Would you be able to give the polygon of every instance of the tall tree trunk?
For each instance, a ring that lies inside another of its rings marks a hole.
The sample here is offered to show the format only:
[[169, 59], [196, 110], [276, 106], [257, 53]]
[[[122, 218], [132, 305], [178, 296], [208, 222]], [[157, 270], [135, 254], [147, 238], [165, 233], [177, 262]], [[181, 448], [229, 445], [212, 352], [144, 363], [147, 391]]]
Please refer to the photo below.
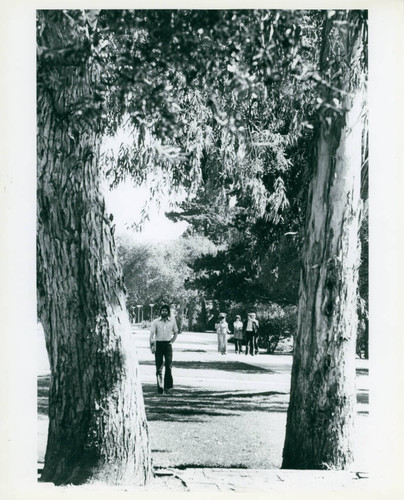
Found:
[[184, 327], [184, 317], [186, 310], [186, 303], [183, 297], [179, 298], [179, 303], [175, 305], [171, 305], [171, 313], [172, 315], [175, 319], [179, 332], [182, 332]]
[[202, 331], [205, 332], [207, 328], [207, 314], [206, 301], [204, 296], [201, 296], [201, 307], [200, 320]]
[[194, 299], [191, 299], [188, 303], [188, 331], [190, 331], [190, 333], [193, 329], [193, 324], [195, 307], [195, 303]]
[[[360, 250], [359, 230], [361, 206], [360, 192], [361, 156], [364, 98], [364, 73], [360, 62], [363, 55], [362, 22], [359, 12], [338, 12], [326, 22], [321, 65], [326, 79], [330, 82], [337, 62], [342, 75], [337, 85], [343, 92], [343, 113], [330, 112], [328, 106], [321, 115], [317, 145], [315, 170], [310, 188], [306, 228], [306, 237], [303, 250], [299, 299], [298, 328], [294, 349], [290, 399], [282, 467], [300, 469], [345, 468], [353, 461], [352, 440], [355, 398], [355, 351], [357, 320], [357, 285]], [[326, 103], [332, 102], [335, 90], [327, 86], [323, 97]]]
[[51, 381], [49, 401], [49, 428], [45, 462], [41, 480], [57, 484], [93, 482], [142, 485], [148, 482], [152, 473], [147, 424], [142, 391], [126, 308], [124, 287], [111, 227], [99, 189], [99, 135], [83, 121], [75, 121], [91, 96], [97, 75], [86, 68], [65, 67], [55, 71], [55, 86], [38, 90], [38, 206], [37, 266], [39, 315], [44, 329], [51, 370]]

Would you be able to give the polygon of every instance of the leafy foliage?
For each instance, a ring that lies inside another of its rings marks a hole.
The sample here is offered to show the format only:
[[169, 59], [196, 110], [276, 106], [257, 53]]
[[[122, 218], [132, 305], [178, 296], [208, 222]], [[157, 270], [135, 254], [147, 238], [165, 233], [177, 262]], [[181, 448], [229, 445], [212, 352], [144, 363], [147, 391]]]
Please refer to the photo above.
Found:
[[175, 304], [186, 304], [194, 298], [197, 292], [186, 288], [185, 284], [192, 272], [190, 266], [195, 259], [202, 254], [216, 251], [214, 247], [209, 241], [201, 237], [188, 237], [156, 246], [150, 243], [135, 243], [121, 239], [119, 243], [118, 250], [127, 289], [127, 303], [129, 310], [134, 310], [137, 305], [143, 305], [146, 317], [150, 309], [149, 304], [153, 303], [156, 307], [154, 311], [157, 312], [160, 305], [164, 303]]
[[296, 306], [291, 306], [284, 308], [274, 305], [272, 305], [271, 310], [267, 312], [266, 317], [260, 318], [259, 341], [259, 346], [266, 349], [268, 353], [273, 353], [282, 339], [289, 338], [295, 334], [297, 329], [297, 310]]
[[[156, 199], [165, 187], [174, 190], [184, 186], [190, 197], [175, 211], [168, 215], [174, 220], [186, 220], [191, 224], [190, 233], [204, 235], [220, 246], [217, 255], [207, 257], [196, 263], [194, 283], [217, 298], [271, 300], [287, 303], [296, 303], [298, 274], [298, 257], [308, 180], [311, 176], [311, 156], [316, 112], [325, 119], [338, 111], [341, 101], [334, 73], [319, 74], [319, 53], [321, 37], [330, 35], [322, 32], [325, 13], [320, 11], [234, 10], [103, 10], [71, 11], [38, 11], [38, 91], [54, 93], [66, 84], [57, 68], [71, 66], [88, 75], [93, 82], [91, 94], [78, 99], [74, 109], [59, 109], [60, 119], [69, 120], [73, 136], [90, 127], [102, 134], [114, 134], [123, 122], [131, 132], [132, 144], [120, 148], [118, 154], [106, 153], [102, 162], [113, 186], [129, 175], [138, 185], [154, 177], [151, 195]], [[67, 31], [71, 43], [67, 47], [62, 44]], [[338, 56], [339, 43], [336, 39], [332, 49]], [[328, 11], [327, 16], [339, 16], [339, 11]], [[53, 39], [56, 25], [60, 35]]]
[[[309, 15], [300, 12], [258, 11], [164, 11], [38, 11], [38, 88], [45, 91], [66, 85], [56, 68], [71, 65], [90, 72], [93, 80], [93, 93], [77, 104], [77, 109], [65, 111], [64, 119], [113, 134], [125, 119], [135, 128], [133, 148], [127, 151], [122, 150], [113, 172], [114, 183], [127, 173], [142, 183], [144, 172], [157, 165], [166, 171], [173, 185], [188, 183], [197, 187], [209, 171], [210, 184], [229, 184], [228, 172], [232, 181], [243, 180], [253, 189], [262, 164], [261, 151], [264, 146], [284, 163], [279, 151], [273, 152], [273, 146], [285, 139], [272, 129], [274, 102], [281, 108], [286, 96], [293, 99], [297, 109], [283, 121], [296, 124], [299, 112], [299, 95], [303, 96], [305, 83], [296, 84], [285, 78], [286, 70], [297, 77], [305, 68], [306, 58], [298, 54], [298, 43], [304, 42], [316, 46], [310, 38]], [[71, 45], [66, 47], [49, 38], [49, 24], [60, 27], [60, 33], [68, 30]], [[300, 88], [300, 95], [293, 93]]]
[[[196, 263], [194, 284], [219, 299], [242, 300], [250, 299], [292, 302], [296, 301], [299, 239], [307, 180], [310, 176], [310, 145], [313, 133], [312, 116], [320, 109], [324, 120], [339, 107], [338, 83], [330, 72], [339, 69], [328, 66], [329, 74], [320, 75], [318, 68], [319, 45], [323, 16], [322, 12], [245, 10], [241, 11], [167, 11], [92, 10], [88, 11], [38, 11], [38, 91], [55, 92], [55, 88], [66, 85], [58, 71], [61, 66], [73, 66], [88, 72], [94, 80], [93, 93], [77, 101], [74, 109], [59, 108], [59, 117], [70, 122], [73, 135], [89, 127], [103, 133], [113, 134], [124, 119], [132, 132], [132, 144], [119, 150], [118, 156], [105, 155], [104, 162], [113, 185], [129, 174], [139, 185], [152, 173], [174, 189], [180, 185], [188, 188], [190, 197], [170, 218], [188, 220], [192, 232], [210, 237], [215, 243], [223, 246], [215, 256], [206, 256]], [[51, 38], [49, 24], [59, 26], [59, 37]], [[71, 43], [67, 48], [61, 43], [67, 29]], [[161, 188], [158, 180], [151, 193], [157, 198]], [[318, 86], [326, 90], [327, 98], [318, 96]], [[338, 56], [338, 39], [332, 48]]]

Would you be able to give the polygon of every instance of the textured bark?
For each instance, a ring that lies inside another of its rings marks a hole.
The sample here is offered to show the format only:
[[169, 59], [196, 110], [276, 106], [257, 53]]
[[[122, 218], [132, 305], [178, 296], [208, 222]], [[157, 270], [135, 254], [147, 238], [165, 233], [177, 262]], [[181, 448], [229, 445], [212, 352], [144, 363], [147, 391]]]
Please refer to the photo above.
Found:
[[[307, 469], [346, 468], [353, 460], [352, 443], [355, 397], [355, 351], [357, 320], [357, 286], [360, 251], [359, 229], [361, 205], [360, 188], [364, 93], [359, 62], [362, 46], [360, 29], [353, 30], [344, 21], [355, 23], [355, 15], [345, 13], [339, 18], [341, 29], [338, 41], [341, 45], [341, 69], [344, 75], [338, 85], [346, 92], [343, 103], [344, 111], [342, 116], [321, 117], [317, 147], [315, 171], [310, 188], [305, 241], [303, 252], [299, 298], [298, 328], [294, 349], [290, 403], [288, 411], [286, 436], [283, 454], [283, 468]], [[329, 30], [332, 22], [328, 21], [322, 60], [323, 68], [332, 58], [330, 45], [334, 42]]]
[[49, 428], [45, 462], [41, 480], [57, 484], [95, 482], [106, 482], [112, 484], [146, 484], [152, 474], [148, 434], [142, 390], [138, 374], [138, 364], [130, 339], [130, 325], [126, 308], [121, 269], [117, 261], [112, 229], [104, 209], [104, 202], [100, 194], [98, 160], [100, 138], [91, 126], [77, 118], [77, 109], [91, 97], [91, 90], [98, 76], [95, 70], [65, 67], [55, 70], [55, 87], [38, 92], [38, 181], [37, 204], [38, 213], [37, 264], [39, 317], [44, 329], [51, 370], [51, 381], [49, 403]]

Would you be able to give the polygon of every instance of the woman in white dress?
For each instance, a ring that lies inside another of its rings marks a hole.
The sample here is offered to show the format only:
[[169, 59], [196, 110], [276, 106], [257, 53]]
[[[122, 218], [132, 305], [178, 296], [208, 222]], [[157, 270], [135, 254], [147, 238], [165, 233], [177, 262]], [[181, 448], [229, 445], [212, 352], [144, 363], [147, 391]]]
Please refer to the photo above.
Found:
[[230, 332], [226, 318], [226, 313], [219, 313], [219, 322], [215, 324], [217, 334], [218, 344], [218, 350], [222, 355], [226, 354], [227, 350], [227, 336]]

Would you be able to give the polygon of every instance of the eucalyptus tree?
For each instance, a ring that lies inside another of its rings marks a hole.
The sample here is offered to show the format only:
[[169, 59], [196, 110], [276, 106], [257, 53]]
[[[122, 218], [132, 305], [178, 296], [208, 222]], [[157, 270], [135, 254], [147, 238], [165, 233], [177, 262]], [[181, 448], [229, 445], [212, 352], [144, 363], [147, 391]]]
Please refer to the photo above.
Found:
[[61, 11], [39, 11], [37, 24], [38, 46], [37, 85], [38, 93], [37, 130], [38, 175], [37, 206], [38, 228], [37, 247], [38, 311], [44, 330], [51, 371], [51, 381], [49, 401], [49, 427], [45, 463], [41, 479], [59, 484], [105, 481], [112, 483], [144, 484], [151, 477], [152, 469], [146, 417], [136, 358], [130, 344], [130, 326], [125, 304], [125, 291], [120, 267], [118, 263], [113, 235], [113, 228], [100, 193], [99, 150], [103, 133], [111, 124], [107, 117], [114, 114], [105, 109], [106, 74], [96, 53], [100, 46], [94, 47], [97, 19], [97, 12]]
[[[311, 160], [301, 178], [304, 195], [308, 197], [306, 216], [302, 216], [302, 203], [298, 208], [298, 220], [293, 227], [293, 218], [288, 220], [292, 230], [301, 230], [304, 242], [302, 250], [299, 297], [299, 321], [295, 347], [291, 394], [283, 463], [284, 468], [346, 468], [352, 461], [352, 435], [355, 410], [355, 348], [358, 323], [358, 270], [360, 262], [360, 244], [359, 235], [363, 197], [367, 192], [360, 183], [366, 168], [366, 35], [366, 13], [357, 11], [319, 13], [324, 20], [321, 54], [313, 46], [311, 58], [300, 66], [297, 74], [290, 73], [285, 83], [279, 80], [277, 85], [267, 85], [275, 99], [290, 85], [295, 95], [286, 96], [278, 106], [272, 103], [262, 110], [273, 118], [260, 126], [259, 115], [248, 124], [256, 135], [253, 144], [246, 144], [249, 155], [255, 154], [253, 146], [262, 137], [257, 155], [249, 158], [250, 166], [255, 159], [261, 166], [253, 172], [247, 170], [247, 181], [250, 177], [261, 190], [258, 205], [266, 203], [267, 219], [274, 221], [282, 217], [287, 203], [281, 174], [273, 180], [278, 189], [271, 192], [265, 174], [272, 176], [277, 170], [285, 173], [286, 143], [293, 133], [293, 128], [286, 137], [273, 128], [274, 122], [282, 130], [282, 120], [293, 108], [293, 97], [302, 97], [302, 88], [291, 86], [294, 77], [299, 83], [312, 82], [306, 89], [315, 101], [315, 106], [297, 107], [302, 111], [300, 130], [309, 113], [316, 116], [317, 123], [312, 140], [315, 145], [309, 156]], [[237, 294], [243, 283], [248, 286], [245, 270], [253, 267], [252, 252], [245, 252], [245, 244], [242, 253], [246, 258], [242, 264], [238, 256], [219, 252], [216, 258], [209, 257], [200, 263], [208, 275], [205, 285], [220, 295], [232, 283], [230, 294]], [[192, 205], [184, 205], [184, 215], [198, 227], [200, 214], [192, 212]], [[233, 185], [228, 177], [215, 183], [231, 197]], [[237, 238], [239, 222], [233, 209], [233, 238]], [[279, 235], [270, 231], [269, 238], [263, 238], [269, 247]], [[294, 53], [295, 61], [305, 51], [298, 42]], [[248, 193], [236, 193], [239, 204], [248, 199]], [[211, 195], [214, 201], [207, 205], [213, 210], [219, 206], [215, 197]], [[223, 166], [229, 165], [229, 154], [222, 161]], [[254, 220], [254, 214], [248, 211], [244, 216]], [[233, 247], [236, 253], [240, 243], [236, 240]], [[237, 172], [229, 177], [237, 182]], [[247, 231], [242, 237], [244, 241], [249, 238]], [[215, 218], [210, 216], [209, 223], [215, 222]], [[293, 189], [293, 181], [286, 186]], [[229, 105], [234, 107], [238, 104], [233, 101]], [[295, 192], [296, 199], [303, 193]], [[220, 232], [224, 223], [219, 221]], [[238, 265], [239, 272], [232, 272]], [[178, 218], [181, 214], [171, 214]]]
[[[163, 114], [171, 102], [165, 91], [165, 63], [159, 55], [151, 55], [147, 42], [147, 14], [128, 11], [38, 11], [37, 34], [37, 91], [38, 97], [37, 126], [38, 179], [37, 202], [37, 266], [38, 314], [44, 328], [51, 369], [51, 383], [49, 401], [49, 427], [45, 463], [41, 479], [59, 484], [101, 481], [116, 484], [146, 484], [152, 475], [148, 430], [136, 356], [131, 344], [130, 325], [125, 302], [125, 286], [114, 242], [112, 218], [107, 214], [100, 189], [101, 174], [100, 147], [104, 134], [114, 134], [129, 109], [145, 144], [146, 124], [155, 121], [156, 109], [161, 110], [160, 135], [164, 137], [169, 133], [173, 116]], [[137, 182], [142, 182], [149, 166], [146, 145], [142, 157], [130, 172]], [[171, 167], [171, 150], [164, 149], [159, 154], [160, 166]], [[149, 25], [164, 32], [167, 14], [162, 12], [159, 23]]]
[[[296, 303], [297, 299], [299, 254], [305, 204], [310, 176], [311, 145], [313, 138], [313, 117], [317, 105], [314, 81], [310, 76], [314, 71], [319, 51], [320, 29], [322, 16], [318, 14], [299, 13], [297, 20], [291, 13], [283, 13], [287, 21], [282, 30], [276, 23], [281, 20], [279, 12], [273, 15], [273, 26], [279, 37], [276, 42], [272, 39], [272, 57], [262, 62], [259, 46], [250, 59], [244, 54], [230, 70], [238, 75], [244, 74], [243, 84], [215, 99], [215, 104], [223, 116], [212, 124], [209, 112], [209, 89], [198, 106], [206, 111], [200, 113], [194, 127], [203, 137], [212, 139], [201, 144], [199, 149], [201, 181], [195, 195], [166, 215], [173, 220], [186, 220], [190, 225], [189, 231], [203, 234], [220, 246], [216, 255], [203, 257], [196, 263], [194, 285], [205, 289], [212, 298], [245, 301], [248, 296], [251, 301], [278, 301], [282, 303]], [[258, 69], [253, 75], [239, 68], [247, 62], [250, 69]]]
[[298, 332], [295, 340], [290, 402], [288, 412], [286, 436], [283, 454], [283, 468], [324, 468], [330, 466], [341, 469], [349, 467], [353, 459], [353, 430], [356, 398], [355, 383], [355, 346], [357, 327], [358, 272], [360, 257], [360, 243], [359, 234], [362, 208], [361, 183], [366, 117], [366, 13], [359, 11], [331, 11], [325, 23], [318, 77], [320, 91], [316, 148], [307, 209], [299, 295]]

